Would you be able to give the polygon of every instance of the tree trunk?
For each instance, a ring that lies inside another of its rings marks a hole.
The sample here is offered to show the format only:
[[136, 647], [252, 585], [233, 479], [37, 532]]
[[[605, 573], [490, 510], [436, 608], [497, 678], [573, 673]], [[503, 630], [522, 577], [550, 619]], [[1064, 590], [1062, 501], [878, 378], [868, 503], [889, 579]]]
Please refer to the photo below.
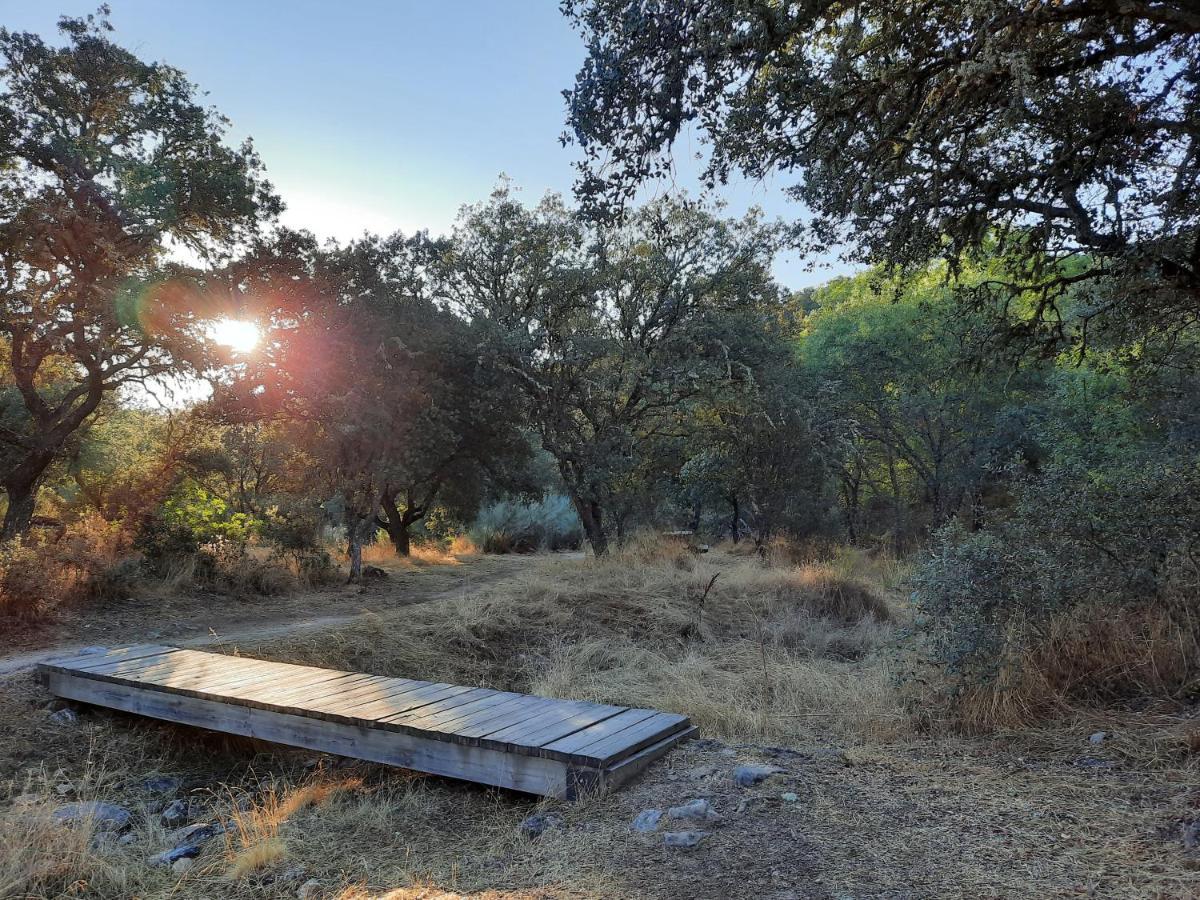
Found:
[[348, 553], [350, 569], [347, 583], [359, 583], [362, 578], [362, 544], [356, 529], [351, 529], [348, 538]]
[[608, 550], [608, 541], [603, 524], [603, 512], [599, 502], [586, 500], [578, 497], [573, 497], [574, 504], [582, 522], [587, 539], [593, 551], [594, 556], [598, 558], [604, 556]]
[[729, 499], [732, 507], [732, 513], [730, 529], [732, 542], [736, 545], [740, 539], [740, 505], [736, 496]]
[[50, 454], [32, 453], [7, 475], [2, 483], [7, 499], [8, 506], [0, 532], [0, 543], [6, 542], [19, 536], [28, 531], [35, 508], [38, 490], [42, 476], [54, 457]]
[[374, 533], [378, 526], [378, 503], [373, 497], [370, 503], [370, 508], [363, 508], [360, 501], [357, 506], [348, 498], [344, 513], [347, 541], [347, 552], [350, 568], [348, 583], [360, 582], [362, 578], [362, 546]]
[[424, 510], [407, 507], [402, 514], [396, 501], [396, 494], [385, 491], [380, 497], [380, 506], [387, 518], [380, 517], [378, 523], [387, 533], [397, 555], [407, 557], [411, 555], [410, 525], [424, 517]]
[[693, 503], [692, 515], [688, 526], [694, 535], [699, 533], [701, 525], [702, 515], [702, 502], [698, 500]]
[[26, 532], [30, 526], [35, 506], [38, 486], [35, 484], [16, 486], [9, 484], [6, 489], [8, 505], [0, 535], [0, 543], [6, 542]]

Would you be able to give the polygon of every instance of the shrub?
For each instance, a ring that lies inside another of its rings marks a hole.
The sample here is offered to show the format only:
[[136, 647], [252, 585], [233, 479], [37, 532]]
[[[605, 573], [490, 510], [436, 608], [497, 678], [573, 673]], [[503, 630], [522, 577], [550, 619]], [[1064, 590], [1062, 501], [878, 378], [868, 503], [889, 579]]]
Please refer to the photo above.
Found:
[[126, 596], [135, 590], [138, 572], [137, 561], [129, 555], [129, 541], [119, 526], [105, 521], [97, 515], [89, 515], [69, 525], [60, 532], [34, 530], [19, 539], [0, 545], [0, 614], [27, 621], [37, 620], [62, 605], [93, 600], [106, 600]]
[[528, 503], [512, 500], [500, 500], [482, 509], [470, 531], [471, 540], [485, 553], [526, 553], [541, 550], [575, 550], [583, 544], [583, 530], [570, 499], [563, 495], [551, 495], [536, 503]]
[[[1039, 714], [1065, 701], [1110, 701], [1152, 687], [1157, 693], [1174, 694], [1187, 689], [1200, 664], [1200, 625], [1188, 610], [1200, 590], [1200, 530], [1200, 473], [1194, 461], [1143, 453], [1115, 469], [1061, 463], [1017, 485], [1013, 512], [1001, 522], [973, 534], [954, 523], [938, 532], [931, 553], [915, 575], [914, 600], [935, 657], [949, 675], [954, 694], [974, 707], [1004, 711], [995, 720]], [[1153, 685], [1137, 672], [1146, 668], [1137, 659], [1157, 661]], [[1159, 641], [1173, 642], [1180, 652], [1160, 653]], [[972, 715], [982, 725], [990, 717]]]

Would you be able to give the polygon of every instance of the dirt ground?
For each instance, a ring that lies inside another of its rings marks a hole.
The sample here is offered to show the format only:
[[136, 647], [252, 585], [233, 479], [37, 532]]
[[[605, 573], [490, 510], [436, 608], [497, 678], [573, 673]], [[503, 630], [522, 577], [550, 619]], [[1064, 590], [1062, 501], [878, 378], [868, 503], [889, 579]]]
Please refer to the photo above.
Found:
[[[823, 731], [819, 715], [781, 747], [704, 738], [679, 747], [616, 795], [561, 803], [99, 711], [82, 709], [76, 722], [54, 722], [46, 695], [28, 671], [10, 672], [0, 682], [0, 897], [296, 897], [306, 883], [310, 898], [382, 898], [709, 898], [1200, 897], [1200, 779], [1193, 761], [1153, 751], [1166, 726], [1149, 713], [1077, 717], [1035, 730], [971, 738], [910, 735], [893, 739], [851, 741]], [[84, 643], [103, 643], [110, 638], [234, 642], [243, 631], [261, 644], [265, 630], [325, 629], [331, 621], [467, 594], [483, 600], [531, 566], [562, 567], [565, 559], [479, 558], [451, 566], [406, 570], [365, 590], [343, 588], [247, 609], [215, 604], [202, 610], [181, 601], [172, 614], [126, 607], [94, 620]], [[151, 864], [154, 856], [179, 840], [159, 819], [171, 799], [185, 800], [191, 821], [226, 824], [187, 872]], [[82, 838], [48, 821], [49, 811], [66, 802], [95, 799], [121, 804], [134, 814], [124, 838]], [[752, 787], [733, 783], [735, 765], [768, 764], [783, 771]], [[708, 800], [716, 814], [711, 821], [672, 820], [669, 809], [697, 799]], [[684, 830], [708, 832], [694, 849], [670, 849], [662, 834]], [[630, 828], [635, 815], [649, 808], [665, 811], [659, 828], [645, 834]], [[549, 828], [532, 838], [521, 826], [534, 813], [550, 816]], [[179, 780], [167, 793], [148, 792], [144, 780], [159, 774]], [[59, 622], [57, 635], [70, 636], [71, 622]]]
[[244, 599], [215, 593], [202, 596], [165, 594], [134, 598], [85, 609], [63, 609], [46, 622], [0, 634], [0, 676], [18, 672], [55, 653], [94, 645], [109, 646], [144, 642], [159, 642], [191, 647], [229, 645], [248, 638], [260, 639], [339, 626], [365, 615], [464, 592], [474, 591], [527, 569], [532, 557], [470, 555], [433, 563], [377, 562], [389, 577], [359, 585], [338, 584], [331, 587], [277, 596], [256, 596]]

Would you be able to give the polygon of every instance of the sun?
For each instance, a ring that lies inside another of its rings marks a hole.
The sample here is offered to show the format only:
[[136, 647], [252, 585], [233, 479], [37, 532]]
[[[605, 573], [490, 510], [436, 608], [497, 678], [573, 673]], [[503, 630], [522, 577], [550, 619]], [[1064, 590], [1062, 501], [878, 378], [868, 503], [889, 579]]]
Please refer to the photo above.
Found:
[[256, 347], [261, 337], [259, 328], [254, 322], [224, 317], [213, 322], [209, 330], [209, 337], [215, 342], [225, 346], [238, 353], [249, 353]]

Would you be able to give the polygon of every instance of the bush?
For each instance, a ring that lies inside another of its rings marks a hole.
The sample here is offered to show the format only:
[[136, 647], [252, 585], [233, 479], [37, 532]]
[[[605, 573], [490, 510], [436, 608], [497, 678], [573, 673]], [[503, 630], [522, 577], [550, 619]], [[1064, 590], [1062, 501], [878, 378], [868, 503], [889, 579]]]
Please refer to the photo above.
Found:
[[129, 542], [119, 526], [105, 521], [97, 515], [89, 515], [69, 525], [60, 532], [36, 529], [16, 540], [0, 545], [0, 614], [31, 622], [45, 616], [61, 605], [88, 601], [114, 599], [126, 596], [135, 589], [138, 571], [137, 561], [129, 555]]
[[[981, 722], [1035, 716], [1067, 701], [1109, 701], [1151, 690], [1170, 695], [1187, 690], [1200, 665], [1200, 625], [1189, 611], [1200, 591], [1200, 530], [1200, 471], [1194, 461], [1144, 453], [1115, 468], [1062, 463], [1017, 485], [1013, 510], [1005, 520], [974, 534], [953, 523], [939, 532], [926, 562], [916, 571], [914, 599], [936, 660], [944, 666], [959, 701], [991, 713], [973, 716]], [[1176, 649], [1164, 656], [1158, 641], [1173, 643]], [[1156, 670], [1151, 684], [1145, 677], [1146, 665]]]
[[527, 553], [542, 550], [576, 550], [583, 544], [583, 530], [571, 501], [563, 495], [551, 495], [536, 503], [527, 503], [511, 500], [501, 500], [482, 509], [470, 531], [471, 540], [485, 553]]

